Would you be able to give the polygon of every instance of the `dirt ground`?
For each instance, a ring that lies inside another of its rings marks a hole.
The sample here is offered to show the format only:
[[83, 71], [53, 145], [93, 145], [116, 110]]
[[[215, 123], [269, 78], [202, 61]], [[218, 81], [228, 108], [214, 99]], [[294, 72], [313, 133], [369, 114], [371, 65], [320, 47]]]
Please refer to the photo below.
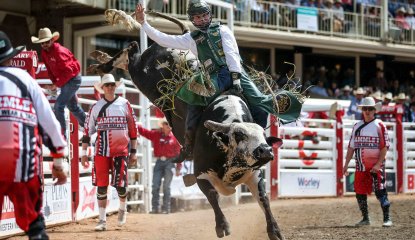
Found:
[[[280, 199], [271, 202], [272, 211], [286, 239], [310, 239], [314, 240], [321, 239], [367, 239], [380, 240], [386, 239], [401, 240], [415, 239], [415, 195], [390, 195], [391, 205], [391, 214], [394, 225], [390, 228], [382, 228], [382, 213], [378, 202], [374, 196], [369, 197], [369, 208], [372, 225], [358, 228], [353, 226], [361, 217], [354, 197], [307, 199]], [[164, 215], [157, 215], [137, 213], [129, 213], [127, 220], [127, 224], [121, 228], [116, 227], [116, 215], [109, 216], [107, 220], [108, 230], [104, 232], [93, 232], [97, 219], [88, 219], [75, 223], [48, 228], [50, 239], [74, 240], [87, 239], [128, 239], [151, 240], [207, 240], [216, 239], [214, 215], [210, 208], [180, 212]], [[225, 240], [256, 240], [267, 239], [265, 219], [263, 214], [256, 202], [251, 202], [222, 208], [231, 226], [231, 235], [223, 238]], [[25, 238], [22, 237], [12, 237], [13, 240]]]

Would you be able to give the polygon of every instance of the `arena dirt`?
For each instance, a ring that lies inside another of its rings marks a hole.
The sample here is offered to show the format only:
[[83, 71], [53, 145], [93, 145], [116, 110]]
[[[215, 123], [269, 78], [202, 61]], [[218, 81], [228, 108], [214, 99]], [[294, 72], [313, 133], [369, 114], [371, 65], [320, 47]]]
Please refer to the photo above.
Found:
[[[390, 195], [391, 205], [391, 214], [394, 226], [390, 228], [382, 228], [382, 213], [378, 202], [374, 196], [369, 197], [369, 206], [372, 225], [358, 228], [353, 226], [361, 217], [354, 196], [339, 198], [289, 199], [280, 199], [271, 202], [271, 208], [287, 240], [294, 239], [303, 240], [332, 239], [363, 239], [367, 240], [400, 239], [404, 240], [415, 239], [415, 195]], [[93, 229], [96, 223], [97, 219], [88, 219], [75, 223], [49, 228], [50, 239], [74, 240], [89, 239], [127, 239], [154, 240], [208, 240], [217, 239], [214, 228], [215, 224], [213, 211], [209, 208], [204, 209], [173, 213], [168, 215], [157, 215], [134, 213], [128, 215], [127, 224], [121, 228], [116, 228], [116, 214], [108, 217], [108, 230], [104, 232], [94, 232]], [[231, 235], [222, 239], [226, 240], [267, 240], [265, 217], [256, 202], [250, 202], [238, 205], [224, 207], [223, 211], [231, 226]], [[22, 237], [14, 237], [13, 239], [26, 239]]]

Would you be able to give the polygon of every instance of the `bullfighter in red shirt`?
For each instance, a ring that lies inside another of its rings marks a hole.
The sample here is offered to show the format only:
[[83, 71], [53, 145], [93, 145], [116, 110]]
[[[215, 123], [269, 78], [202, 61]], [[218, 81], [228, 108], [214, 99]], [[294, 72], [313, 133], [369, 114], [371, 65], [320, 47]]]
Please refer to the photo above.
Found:
[[78, 104], [76, 93], [81, 84], [80, 64], [71, 52], [71, 51], [56, 42], [59, 38], [59, 33], [55, 31], [52, 35], [50, 28], [41, 28], [37, 37], [32, 36], [32, 42], [41, 44], [42, 49], [41, 52], [41, 58], [45, 64], [50, 79], [53, 83], [52, 90], [58, 87], [62, 90], [59, 95], [54, 106], [54, 111], [64, 134], [66, 131], [66, 127], [64, 113], [65, 106], [67, 106], [70, 112], [72, 112], [79, 122], [80, 126], [84, 126], [86, 116], [84, 111]]

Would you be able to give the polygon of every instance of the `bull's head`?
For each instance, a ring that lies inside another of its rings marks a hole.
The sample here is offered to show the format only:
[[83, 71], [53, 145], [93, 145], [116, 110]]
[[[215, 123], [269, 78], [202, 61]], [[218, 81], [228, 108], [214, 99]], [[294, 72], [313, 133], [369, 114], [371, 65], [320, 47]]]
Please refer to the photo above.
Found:
[[247, 163], [246, 165], [257, 169], [270, 161], [274, 158], [272, 147], [275, 143], [276, 148], [282, 145], [282, 141], [280, 138], [272, 137], [265, 137], [265, 133], [262, 127], [257, 124], [244, 122], [242, 123], [219, 123], [209, 120], [204, 123], [205, 127], [213, 132], [213, 136], [221, 147], [227, 152], [228, 160], [232, 161], [236, 158]]

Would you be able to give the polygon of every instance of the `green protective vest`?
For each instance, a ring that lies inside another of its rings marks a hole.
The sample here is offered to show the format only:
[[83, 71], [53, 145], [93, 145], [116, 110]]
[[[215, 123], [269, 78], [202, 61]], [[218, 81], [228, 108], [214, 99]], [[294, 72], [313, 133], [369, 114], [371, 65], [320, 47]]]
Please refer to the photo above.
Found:
[[[206, 33], [196, 30], [190, 33], [196, 43], [198, 54], [198, 58], [204, 71], [198, 72], [176, 92], [176, 96], [188, 104], [206, 106], [220, 93], [216, 92], [218, 88], [217, 79], [219, 69], [227, 66], [222, 44], [222, 39], [220, 33], [220, 23], [214, 23], [213, 22]], [[204, 88], [210, 88], [208, 87], [214, 88], [213, 93], [209, 95], [200, 93], [197, 89]], [[208, 77], [211, 83], [206, 82]], [[204, 73], [209, 75], [207, 77]]]
[[216, 73], [222, 67], [227, 66], [222, 44], [222, 39], [220, 33], [220, 23], [213, 23], [206, 33], [202, 32], [198, 30], [192, 32], [191, 35], [195, 42], [197, 47], [198, 55], [199, 60], [204, 68], [209, 74]]

